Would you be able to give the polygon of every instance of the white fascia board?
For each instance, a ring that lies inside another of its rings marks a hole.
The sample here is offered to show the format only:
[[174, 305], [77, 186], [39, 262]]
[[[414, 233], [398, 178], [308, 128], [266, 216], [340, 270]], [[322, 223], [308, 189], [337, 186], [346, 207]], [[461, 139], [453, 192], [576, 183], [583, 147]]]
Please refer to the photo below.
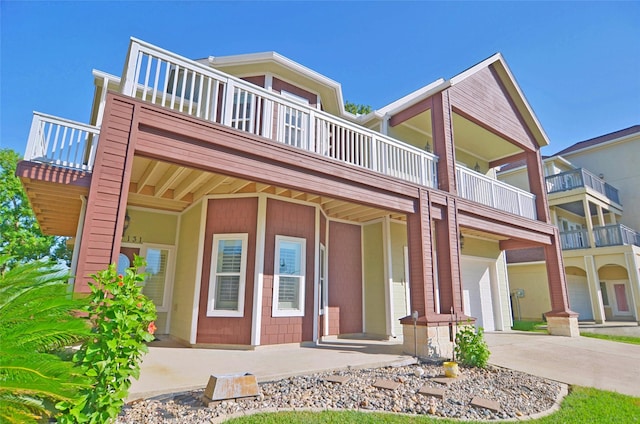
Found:
[[208, 63], [213, 66], [228, 66], [246, 64], [269, 62], [273, 62], [277, 63], [311, 79], [315, 80], [324, 85], [332, 87], [341, 91], [341, 84], [336, 81], [325, 76], [292, 60], [273, 51], [268, 52], [256, 53], [238, 55], [217, 57], [213, 56], [209, 56]]
[[[302, 65], [274, 51], [266, 52], [237, 55], [216, 57], [211, 55], [206, 59], [206, 63], [210, 66], [214, 67], [219, 66], [228, 66], [248, 64], [254, 64], [272, 62], [292, 70], [295, 72], [320, 84], [331, 88], [335, 91], [338, 103], [344, 116], [348, 117], [344, 109], [344, 103], [341, 85], [340, 83], [328, 77]], [[198, 61], [204, 64], [205, 60], [203, 59]]]
[[434, 94], [447, 88], [451, 85], [449, 81], [445, 81], [443, 77], [433, 82], [379, 109], [374, 112], [377, 117], [383, 117], [387, 114], [393, 114], [409, 107], [417, 103], [422, 100], [430, 97]]

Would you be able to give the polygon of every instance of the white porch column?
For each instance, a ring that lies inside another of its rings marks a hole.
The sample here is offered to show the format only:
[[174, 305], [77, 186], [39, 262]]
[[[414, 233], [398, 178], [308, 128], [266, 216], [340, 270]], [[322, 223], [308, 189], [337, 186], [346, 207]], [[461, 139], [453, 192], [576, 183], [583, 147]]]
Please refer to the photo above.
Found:
[[584, 256], [585, 268], [587, 275], [587, 281], [591, 302], [591, 307], [596, 323], [604, 323], [606, 319], [600, 286], [600, 283], [595, 263], [593, 256]]
[[597, 209], [598, 218], [599, 224], [599, 226], [603, 226], [606, 225], [602, 208], [600, 205], [596, 205]]
[[591, 217], [590, 209], [588, 200], [586, 198], [584, 199], [583, 200], [583, 205], [585, 216], [588, 231], [588, 235], [590, 243], [590, 247], [595, 247], [595, 238], [593, 230], [593, 223]]
[[73, 251], [70, 269], [71, 276], [69, 280], [69, 288], [72, 292], [75, 281], [75, 277], [77, 270], [78, 257], [81, 245], [81, 238], [83, 230], [86, 211], [87, 200], [85, 196], [81, 196], [81, 208], [79, 216], [75, 238], [75, 242]]
[[640, 265], [637, 260], [638, 256], [633, 252], [626, 252], [625, 256], [631, 289], [631, 294], [633, 305], [633, 313], [636, 321], [640, 322], [640, 268], [639, 270]]
[[386, 335], [392, 337], [396, 337], [393, 324], [394, 309], [393, 308], [393, 277], [392, 256], [391, 241], [390, 218], [387, 214], [382, 223], [383, 252], [384, 270], [385, 309], [386, 317], [385, 321], [386, 327]]
[[254, 347], [260, 345], [262, 308], [264, 269], [264, 263], [266, 236], [266, 217], [267, 199], [266, 195], [262, 194], [258, 197], [257, 221], [256, 236], [254, 283], [254, 288], [252, 318], [251, 343]]

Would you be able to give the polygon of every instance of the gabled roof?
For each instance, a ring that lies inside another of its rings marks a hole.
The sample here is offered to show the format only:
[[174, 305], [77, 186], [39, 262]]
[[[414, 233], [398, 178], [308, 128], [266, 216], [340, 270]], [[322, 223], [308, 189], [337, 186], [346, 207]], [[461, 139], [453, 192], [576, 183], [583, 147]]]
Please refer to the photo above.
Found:
[[[196, 61], [205, 64], [217, 69], [234, 74], [243, 70], [255, 70], [255, 65], [259, 65], [262, 70], [273, 71], [281, 76], [286, 78], [287, 74], [294, 75], [302, 79], [305, 83], [302, 88], [307, 88], [316, 91], [323, 98], [325, 109], [337, 114], [344, 114], [344, 105], [341, 84], [274, 51], [254, 53], [217, 57], [211, 56], [205, 59], [200, 59]], [[228, 72], [233, 69], [237, 72]]]
[[539, 146], [545, 146], [549, 144], [549, 140], [541, 125], [501, 54], [497, 53], [470, 67], [448, 80], [441, 78], [379, 109], [359, 118], [360, 122], [367, 122], [375, 118], [381, 119], [387, 114], [392, 114], [405, 109], [437, 93], [455, 85], [463, 81], [489, 66], [493, 66], [497, 74], [509, 93], [515, 105], [523, 117]]
[[576, 143], [555, 154], [554, 156], [572, 153], [609, 142], [615, 140], [630, 136], [637, 133], [640, 134], [640, 125], [634, 125], [634, 126], [596, 137]]

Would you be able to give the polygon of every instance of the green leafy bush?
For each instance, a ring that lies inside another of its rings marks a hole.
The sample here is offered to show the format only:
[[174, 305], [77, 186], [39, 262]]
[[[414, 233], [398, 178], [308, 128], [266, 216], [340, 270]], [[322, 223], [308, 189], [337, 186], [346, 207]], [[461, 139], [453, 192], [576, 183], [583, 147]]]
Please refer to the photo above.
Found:
[[455, 340], [455, 353], [460, 363], [467, 366], [483, 368], [487, 365], [490, 354], [488, 346], [483, 337], [484, 330], [481, 326], [476, 332], [474, 325], [462, 325], [458, 330]]
[[[62, 401], [74, 401], [79, 395], [80, 389], [90, 387], [88, 379], [75, 369], [72, 362], [63, 359], [63, 348], [86, 339], [90, 335], [87, 320], [74, 316], [73, 312], [83, 308], [86, 303], [81, 299], [73, 299], [68, 292], [68, 274], [60, 270], [54, 263], [43, 261], [20, 263], [7, 256], [0, 256], [0, 387], [0, 423], [33, 423], [56, 414], [55, 403]], [[12, 261], [14, 266], [8, 266]]]
[[64, 413], [58, 421], [62, 423], [103, 423], [112, 422], [118, 415], [128, 394], [131, 383], [130, 377], [139, 378], [141, 357], [148, 349], [145, 343], [154, 339], [156, 313], [154, 303], [142, 294], [143, 274], [138, 274], [136, 270], [145, 265], [144, 260], [136, 256], [133, 267], [126, 270], [125, 275], [118, 275], [114, 265], [92, 276], [95, 281], [91, 286], [90, 304], [86, 309], [94, 326], [92, 335], [74, 356], [74, 360], [83, 373], [96, 382], [91, 388], [83, 390], [79, 401], [62, 401], [55, 406]]

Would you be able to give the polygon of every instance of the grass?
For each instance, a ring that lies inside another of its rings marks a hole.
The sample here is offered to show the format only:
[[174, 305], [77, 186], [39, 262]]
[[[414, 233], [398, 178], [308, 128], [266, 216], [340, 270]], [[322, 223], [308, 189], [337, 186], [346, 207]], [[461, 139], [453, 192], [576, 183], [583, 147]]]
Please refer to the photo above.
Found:
[[629, 336], [611, 335], [597, 333], [587, 332], [581, 332], [581, 336], [600, 339], [637, 345], [640, 345], [640, 337]]
[[[538, 419], [526, 421], [533, 424], [612, 423], [640, 423], [640, 398], [584, 387], [574, 386], [562, 403], [560, 410], [551, 415]], [[262, 413], [229, 420], [228, 423], [237, 424], [251, 424], [308, 423], [312, 424], [329, 423], [378, 423], [401, 424], [409, 423], [424, 424], [459, 424], [463, 421], [448, 419], [436, 419], [425, 416], [411, 416], [395, 414], [371, 413], [348, 410], [344, 411]], [[487, 421], [464, 421], [466, 423], [487, 423]]]
[[543, 332], [547, 330], [539, 327], [546, 325], [546, 323], [542, 321], [520, 321], [514, 320], [512, 330], [524, 331]]

